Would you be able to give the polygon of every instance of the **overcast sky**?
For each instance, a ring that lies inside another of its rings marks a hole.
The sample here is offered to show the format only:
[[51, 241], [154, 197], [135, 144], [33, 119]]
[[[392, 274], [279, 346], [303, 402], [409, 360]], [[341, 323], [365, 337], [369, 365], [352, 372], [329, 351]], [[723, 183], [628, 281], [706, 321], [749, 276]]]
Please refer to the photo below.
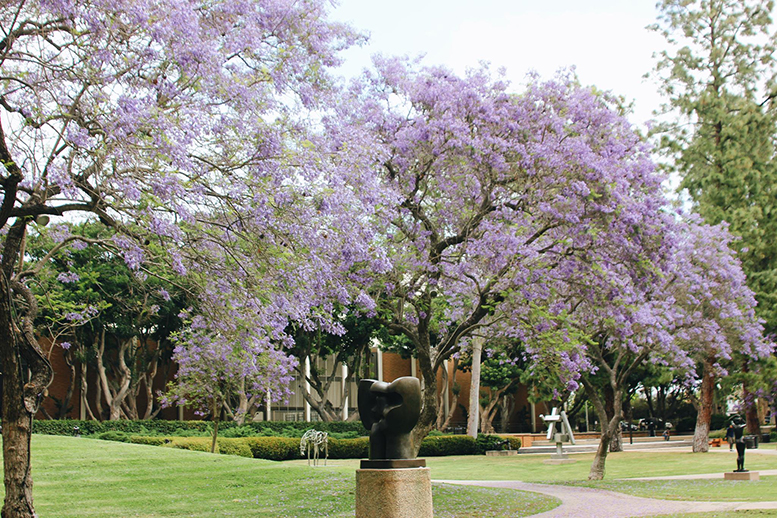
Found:
[[347, 63], [343, 70], [344, 75], [353, 75], [369, 64], [372, 54], [425, 56], [424, 64], [447, 66], [460, 73], [482, 61], [489, 61], [494, 67], [504, 67], [517, 90], [529, 71], [536, 71], [544, 78], [551, 78], [558, 69], [574, 66], [582, 83], [613, 92], [635, 102], [635, 111], [631, 118], [633, 123], [641, 123], [648, 119], [661, 102], [653, 82], [642, 78], [653, 66], [652, 54], [664, 46], [663, 38], [644, 29], [656, 20], [655, 0], [557, 0], [550, 2], [535, 0], [477, 0], [395, 0], [391, 2], [378, 2], [367, 0], [341, 0], [331, 15], [335, 19], [348, 22], [370, 35], [370, 43], [363, 48], [348, 50], [345, 55]]

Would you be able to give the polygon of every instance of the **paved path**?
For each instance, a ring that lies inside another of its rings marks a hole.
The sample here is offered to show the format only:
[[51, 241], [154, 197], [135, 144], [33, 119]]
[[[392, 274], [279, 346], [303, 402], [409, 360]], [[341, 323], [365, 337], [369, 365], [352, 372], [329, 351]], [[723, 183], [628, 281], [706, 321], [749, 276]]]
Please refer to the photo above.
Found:
[[[739, 510], [766, 509], [777, 509], [777, 502], [702, 502], [661, 500], [632, 496], [611, 491], [590, 488], [540, 484], [515, 481], [474, 481], [434, 480], [439, 483], [515, 489], [540, 493], [559, 498], [563, 502], [560, 506], [550, 511], [532, 516], [535, 518], [625, 518], [652, 515]], [[707, 478], [716, 478], [718, 474], [710, 474]], [[766, 475], [767, 471], [761, 470], [762, 474]], [[769, 474], [777, 470], [768, 470]]]

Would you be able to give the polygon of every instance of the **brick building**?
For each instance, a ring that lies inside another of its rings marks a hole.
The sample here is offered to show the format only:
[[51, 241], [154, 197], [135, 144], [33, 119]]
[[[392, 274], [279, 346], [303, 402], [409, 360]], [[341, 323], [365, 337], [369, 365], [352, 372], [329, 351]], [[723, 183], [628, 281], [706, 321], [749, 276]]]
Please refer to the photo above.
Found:
[[[73, 419], [88, 419], [80, 385], [71, 386], [71, 380], [77, 377], [74, 370], [67, 363], [64, 352], [60, 347], [53, 347], [49, 341], [41, 340], [41, 346], [51, 361], [55, 375], [37, 418], [58, 417], [62, 406], [71, 392], [64, 416]], [[452, 361], [447, 361], [438, 376], [437, 385], [441, 400], [440, 411], [447, 415], [449, 411], [454, 411], [448, 429], [463, 432], [466, 428], [470, 386], [470, 372], [456, 372], [454, 388]], [[304, 400], [302, 392], [309, 389], [298, 375], [289, 387], [292, 395], [287, 401], [262, 406], [255, 416], [255, 420], [292, 421], [317, 421], [321, 418]], [[514, 395], [514, 403], [504, 429], [494, 422], [498, 432], [535, 432], [544, 428], [539, 414], [548, 412], [544, 406], [528, 403], [528, 387], [521, 385]], [[370, 353], [369, 376], [379, 380], [389, 382], [403, 376], [418, 376], [417, 361], [375, 348]], [[341, 409], [341, 419], [353, 418], [357, 410], [357, 383], [351, 380], [348, 392], [342, 379], [347, 376], [346, 366], [334, 367], [330, 358], [319, 364], [321, 372], [336, 372], [327, 395], [335, 408]], [[163, 419], [199, 419], [189, 408], [168, 408], [160, 411], [157, 417]], [[98, 379], [94, 369], [89, 369], [87, 377], [87, 396], [91, 410], [97, 409], [96, 401]], [[153, 385], [153, 394], [163, 390], [167, 381], [173, 379], [174, 365], [160, 368]], [[138, 407], [143, 408], [148, 404], [144, 391], [138, 394]], [[347, 391], [348, 395], [346, 405], [342, 404]]]

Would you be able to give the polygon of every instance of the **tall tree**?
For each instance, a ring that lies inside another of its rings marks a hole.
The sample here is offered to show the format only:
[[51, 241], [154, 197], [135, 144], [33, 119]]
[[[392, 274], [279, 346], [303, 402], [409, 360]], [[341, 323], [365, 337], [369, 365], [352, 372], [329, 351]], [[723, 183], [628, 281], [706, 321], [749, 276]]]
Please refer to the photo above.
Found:
[[[775, 32], [772, 26], [773, 0], [663, 0], [659, 5], [661, 13], [654, 29], [662, 34], [673, 48], [662, 52], [656, 66], [656, 73], [667, 101], [664, 112], [678, 115], [675, 121], [660, 126], [662, 148], [682, 177], [680, 187], [689, 193], [698, 212], [711, 224], [727, 221], [734, 235], [742, 238], [730, 244], [738, 251], [751, 288], [756, 294], [758, 315], [766, 321], [766, 333], [777, 334], [777, 245], [772, 237], [777, 231], [777, 164], [774, 159], [774, 139], [777, 132], [777, 111], [773, 100], [777, 94], [775, 48]], [[758, 433], [759, 427], [754, 405], [748, 403], [746, 412], [751, 433]], [[739, 370], [758, 370], [745, 362]]]
[[652, 28], [664, 36], [671, 47], [658, 56], [655, 73], [666, 101], [663, 112], [675, 119], [658, 126], [661, 149], [670, 160], [670, 167], [682, 176], [680, 187], [690, 194], [696, 209], [710, 225], [726, 220], [732, 233], [741, 239], [730, 242], [738, 252], [750, 287], [755, 293], [758, 304], [757, 312], [764, 321], [767, 334], [777, 333], [777, 243], [770, 237], [777, 234], [777, 166], [774, 159], [774, 139], [777, 132], [774, 98], [777, 94], [775, 48], [775, 36], [771, 17], [774, 4], [773, 0], [664, 0], [659, 3], [660, 14], [658, 22]]
[[[305, 125], [298, 115], [318, 102], [328, 83], [328, 67], [337, 63], [337, 51], [357, 39], [347, 27], [327, 21], [327, 3], [317, 0], [218, 0], [204, 4], [163, 0], [103, 0], [40, 2], [19, 0], [0, 3], [0, 131], [2, 259], [0, 281], [0, 360], [3, 372], [2, 422], [5, 496], [2, 516], [34, 517], [29, 449], [32, 416], [52, 373], [32, 334], [37, 305], [26, 283], [50, 258], [22, 267], [23, 245], [28, 227], [71, 213], [101, 221], [118, 232], [110, 243], [131, 269], [141, 274], [153, 243], [180, 276], [189, 272], [218, 311], [205, 314], [255, 322], [256, 334], [283, 333], [289, 315], [317, 304], [314, 287], [302, 292], [297, 300], [273, 299], [272, 294], [299, 280], [301, 286], [316, 275], [309, 271], [249, 284], [246, 276], [299, 265], [288, 259], [305, 223], [334, 212], [349, 191], [340, 191], [327, 202], [320, 167], [301, 168]], [[257, 238], [230, 256], [231, 245], [247, 233]], [[297, 257], [314, 248], [315, 229], [306, 229], [307, 247], [295, 250]], [[89, 242], [85, 236], [67, 236], [51, 253], [76, 241]], [[295, 219], [282, 218], [297, 200]]]
[[[754, 312], [755, 300], [744, 282], [744, 276], [733, 252], [727, 246], [730, 237], [724, 226], [712, 227], [698, 223], [693, 217], [688, 221], [665, 218], [663, 260], [652, 262], [648, 271], [626, 261], [581, 271], [579, 281], [563, 292], [565, 303], [571, 306], [569, 319], [581, 330], [588, 330], [589, 338], [576, 350], [585, 361], [569, 362], [567, 367], [578, 370], [578, 379], [592, 402], [602, 425], [601, 440], [589, 474], [590, 479], [603, 479], [609, 444], [618, 433], [630, 377], [647, 362], [667, 365], [687, 380], [706, 385], [724, 372], [721, 363], [737, 354], [755, 360], [768, 357], [774, 345], [764, 339], [762, 327]], [[709, 367], [696, 371], [697, 359], [709, 361]], [[706, 429], [701, 431], [705, 437], [709, 429], [709, 419], [705, 419]]]
[[374, 160], [368, 167], [378, 171], [395, 210], [385, 210], [383, 245], [394, 263], [389, 274], [377, 276], [373, 285], [378, 315], [393, 332], [405, 335], [414, 346], [424, 387], [422, 416], [413, 434], [416, 446], [435, 424], [438, 412], [436, 375], [442, 363], [468, 344], [471, 335], [505, 334], [520, 338], [532, 317], [549, 313], [532, 301], [549, 291], [548, 272], [563, 267], [607, 239], [621, 244], [623, 253], [641, 253], [644, 239], [650, 240], [661, 188], [641, 140], [603, 98], [565, 78], [545, 83], [534, 81], [522, 95], [509, 95], [506, 83], [486, 70], [475, 70], [460, 78], [442, 67], [416, 70], [397, 60], [379, 60], [377, 72], [355, 87], [356, 99], [335, 122], [348, 121], [349, 136], [357, 127], [366, 130], [364, 153]]

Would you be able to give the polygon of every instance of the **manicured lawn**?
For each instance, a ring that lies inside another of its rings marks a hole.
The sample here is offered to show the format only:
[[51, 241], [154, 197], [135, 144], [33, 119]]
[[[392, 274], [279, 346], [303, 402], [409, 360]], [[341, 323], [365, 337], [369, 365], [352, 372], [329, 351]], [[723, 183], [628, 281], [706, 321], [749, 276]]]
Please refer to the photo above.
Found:
[[[74, 438], [35, 435], [33, 439], [33, 468], [36, 508], [41, 517], [222, 517], [326, 517], [354, 516], [354, 470], [358, 468], [358, 460], [330, 460], [327, 467], [310, 468], [304, 460], [282, 463], [156, 447]], [[434, 479], [511, 480], [582, 485], [655, 498], [692, 500], [741, 501], [777, 500], [777, 476], [763, 476], [760, 482], [736, 482], [720, 480], [669, 480], [653, 481], [619, 480], [627, 478], [731, 471], [735, 458], [729, 451], [706, 454], [660, 451], [652, 452], [622, 452], [608, 455], [606, 480], [597, 482], [586, 481], [593, 454], [573, 455], [577, 463], [557, 466], [544, 464], [547, 455], [524, 455], [513, 457], [464, 456], [426, 458]], [[503, 489], [434, 485], [433, 490], [435, 517], [480, 517], [525, 516], [553, 508], [559, 501], [540, 495]], [[746, 462], [748, 469], [777, 469], [777, 456], [751, 453]], [[725, 517], [777, 516], [775, 511], [736, 512], [685, 515], [689, 518], [716, 516]]]
[[674, 500], [721, 501], [777, 501], [777, 476], [766, 476], [757, 481], [729, 481], [718, 479], [686, 480], [668, 480], [640, 481], [624, 479], [608, 481], [565, 483], [567, 485], [583, 486], [620, 492], [636, 496]]
[[[586, 480], [594, 454], [581, 454], [570, 456], [579, 462], [565, 465], [548, 465], [541, 462], [549, 456], [541, 455], [520, 455], [512, 457], [475, 457], [476, 463], [469, 457], [443, 457], [426, 459], [434, 478], [447, 479], [491, 480], [519, 480], [529, 482], [557, 482]], [[737, 466], [734, 454], [695, 454], [688, 452], [668, 452], [659, 450], [654, 452], [637, 451], [612, 453], [607, 456], [605, 479], [610, 480], [621, 478], [663, 476], [731, 471]], [[746, 465], [749, 470], [766, 469], [777, 469], [777, 457], [770, 455], [753, 455], [746, 456]]]
[[[33, 439], [33, 469], [35, 505], [41, 518], [96, 517], [330, 517], [353, 516], [355, 475], [352, 467], [334, 466], [311, 468], [304, 463], [282, 463], [164, 448], [76, 438], [35, 435]], [[536, 494], [499, 489], [435, 486], [433, 490], [435, 516], [485, 518], [529, 515], [553, 508], [560, 503], [555, 499]]]

